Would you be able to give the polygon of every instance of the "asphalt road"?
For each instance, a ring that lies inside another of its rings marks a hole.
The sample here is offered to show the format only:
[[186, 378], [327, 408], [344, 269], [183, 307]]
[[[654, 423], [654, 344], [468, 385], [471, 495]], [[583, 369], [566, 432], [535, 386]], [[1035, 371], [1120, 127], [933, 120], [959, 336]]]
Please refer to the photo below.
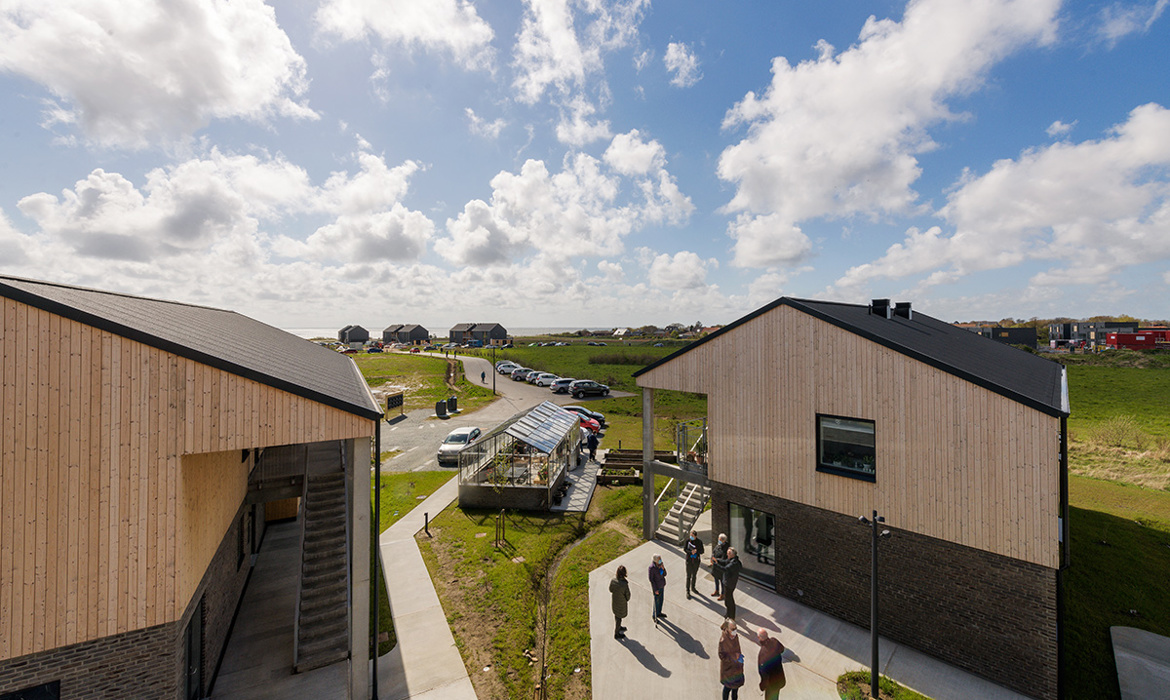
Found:
[[[382, 472], [399, 472], [429, 470], [455, 471], [453, 467], [439, 467], [436, 458], [437, 449], [448, 433], [458, 427], [475, 426], [486, 432], [517, 413], [530, 409], [543, 401], [551, 401], [560, 405], [573, 404], [587, 405], [591, 399], [577, 400], [565, 394], [554, 394], [547, 388], [537, 387], [524, 382], [514, 382], [509, 377], [495, 374], [490, 360], [472, 356], [460, 356], [466, 377], [473, 383], [490, 388], [495, 375], [495, 385], [499, 398], [485, 407], [470, 413], [462, 412], [443, 419], [435, 417], [433, 409], [421, 409], [409, 412], [402, 416], [390, 415], [390, 420], [381, 422], [381, 448], [383, 452], [398, 451], [402, 453], [382, 464]], [[612, 392], [610, 396], [626, 396], [625, 392]], [[486, 381], [480, 382], [480, 372], [486, 373]]]

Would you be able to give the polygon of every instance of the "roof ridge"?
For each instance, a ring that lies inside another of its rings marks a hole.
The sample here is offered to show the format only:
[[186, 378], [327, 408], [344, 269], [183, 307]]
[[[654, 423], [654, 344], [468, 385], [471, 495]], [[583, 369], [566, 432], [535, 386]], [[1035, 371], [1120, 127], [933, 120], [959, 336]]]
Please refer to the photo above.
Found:
[[237, 314], [236, 311], [222, 308], [174, 300], [143, 296], [121, 292], [117, 292], [82, 286], [21, 277], [13, 275], [0, 274], [0, 281], [9, 280], [35, 285], [74, 290], [83, 292], [150, 302], [176, 305], [219, 312]]

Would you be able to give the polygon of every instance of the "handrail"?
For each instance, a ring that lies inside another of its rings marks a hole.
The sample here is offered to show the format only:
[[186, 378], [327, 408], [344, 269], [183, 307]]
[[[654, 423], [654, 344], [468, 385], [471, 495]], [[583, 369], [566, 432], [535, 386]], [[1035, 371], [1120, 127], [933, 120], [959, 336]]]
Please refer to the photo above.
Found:
[[675, 481], [674, 477], [671, 477], [655, 501], [654, 505], [657, 507], [659, 503], [662, 499], [666, 492], [673, 483]]
[[[690, 490], [682, 506], [678, 511], [679, 515], [678, 522], [680, 526], [678, 536], [684, 539], [684, 534], [689, 532], [694, 526], [702, 512], [702, 508], [700, 508], [698, 513], [690, 521], [685, 523], [685, 528], [683, 519], [686, 511], [686, 507], [694, 494], [704, 487], [697, 484], [690, 484]], [[702, 500], [706, 500], [706, 495]]]

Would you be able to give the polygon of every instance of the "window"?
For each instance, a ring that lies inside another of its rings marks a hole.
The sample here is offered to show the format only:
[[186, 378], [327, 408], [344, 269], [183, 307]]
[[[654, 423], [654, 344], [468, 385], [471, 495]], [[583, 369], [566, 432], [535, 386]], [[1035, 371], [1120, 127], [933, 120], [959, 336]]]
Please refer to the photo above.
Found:
[[818, 462], [817, 470], [869, 481], [876, 481], [875, 421], [824, 415], [817, 415]]
[[742, 574], [760, 582], [769, 587], [774, 587], [776, 582], [776, 546], [774, 540], [776, 534], [773, 514], [729, 502], [729, 543], [736, 549], [743, 567]]

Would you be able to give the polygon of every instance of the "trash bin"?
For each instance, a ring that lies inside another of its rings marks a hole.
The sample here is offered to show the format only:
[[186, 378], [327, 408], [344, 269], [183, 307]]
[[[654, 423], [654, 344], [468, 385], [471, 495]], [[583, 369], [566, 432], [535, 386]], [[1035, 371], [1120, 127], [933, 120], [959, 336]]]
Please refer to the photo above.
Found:
[[458, 411], [457, 401], [457, 397], [451, 395], [446, 401], [447, 411], [452, 413]]
[[447, 417], [447, 401], [441, 400], [435, 403], [435, 414], [439, 417]]

